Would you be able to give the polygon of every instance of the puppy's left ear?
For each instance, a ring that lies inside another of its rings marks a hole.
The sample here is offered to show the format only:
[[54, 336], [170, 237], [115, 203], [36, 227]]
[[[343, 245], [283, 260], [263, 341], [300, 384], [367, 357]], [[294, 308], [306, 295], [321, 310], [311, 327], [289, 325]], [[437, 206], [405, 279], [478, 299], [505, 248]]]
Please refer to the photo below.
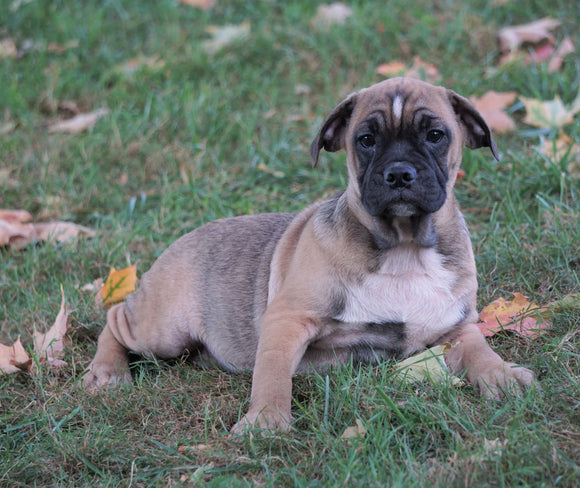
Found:
[[464, 129], [465, 137], [465, 145], [473, 150], [482, 147], [489, 147], [495, 159], [499, 161], [499, 157], [497, 148], [491, 134], [491, 130], [481, 115], [470, 101], [451, 90], [447, 90], [449, 100], [460, 122]]
[[318, 161], [320, 151], [323, 147], [327, 152], [335, 152], [345, 147], [345, 136], [347, 127], [358, 97], [357, 93], [353, 93], [340, 103], [328, 116], [323, 123], [319, 132], [310, 147], [310, 151], [312, 159], [312, 166], [315, 167]]

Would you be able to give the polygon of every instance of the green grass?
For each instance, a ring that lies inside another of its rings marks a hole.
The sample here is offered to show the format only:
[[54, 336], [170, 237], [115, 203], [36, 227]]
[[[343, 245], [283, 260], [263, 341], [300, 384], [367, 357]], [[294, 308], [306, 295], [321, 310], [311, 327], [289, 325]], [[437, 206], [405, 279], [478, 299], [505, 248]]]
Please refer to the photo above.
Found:
[[[343, 26], [320, 32], [308, 24], [320, 2], [242, 1], [222, 0], [208, 13], [172, 1], [34, 1], [1, 3], [0, 38], [11, 36], [20, 47], [29, 39], [39, 46], [18, 59], [0, 58], [0, 116], [18, 123], [15, 130], [0, 137], [0, 208], [25, 208], [39, 220], [70, 220], [97, 229], [97, 237], [72, 244], [42, 244], [20, 251], [0, 250], [0, 343], [12, 343], [19, 335], [27, 346], [33, 329], [50, 326], [59, 308], [61, 283], [73, 313], [65, 369], [60, 375], [46, 370], [37, 378], [22, 374], [0, 377], [0, 485], [5, 486], [369, 486], [578, 486], [580, 474], [580, 318], [572, 313], [559, 314], [549, 334], [532, 340], [511, 335], [490, 340], [503, 356], [534, 369], [541, 387], [501, 402], [482, 401], [470, 386], [401, 385], [392, 375], [393, 364], [357, 369], [347, 365], [324, 376], [307, 375], [294, 380], [295, 432], [256, 439], [231, 439], [226, 432], [248, 406], [251, 376], [198, 370], [183, 362], [164, 363], [138, 362], [134, 371], [138, 386], [107, 395], [87, 395], [77, 381], [90, 359], [105, 318], [79, 286], [135, 261], [141, 274], [175, 238], [203, 223], [224, 216], [271, 211], [294, 211], [345, 186], [344, 154], [324, 154], [316, 170], [310, 167], [308, 148], [324, 116], [349, 92], [380, 80], [374, 69], [383, 62], [417, 56], [438, 66], [445, 85], [467, 96], [512, 89], [524, 96], [550, 99], [558, 93], [567, 104], [575, 98], [580, 80], [578, 57], [570, 56], [562, 72], [549, 75], [544, 66], [511, 66], [486, 75], [498, 57], [495, 33], [500, 27], [552, 16], [565, 22], [555, 35], [559, 39], [578, 31], [579, 5], [567, 0], [511, 2], [499, 7], [483, 2], [405, 0], [352, 2], [354, 16]], [[465, 176], [456, 189], [471, 230], [479, 268], [480, 305], [518, 291], [543, 304], [580, 290], [580, 188], [564, 161], [549, 163], [535, 151], [539, 135], [519, 122], [516, 134], [497, 138], [503, 161], [495, 163], [487, 150], [464, 153]], [[45, 128], [64, 101], [74, 101], [84, 112], [107, 106], [112, 112], [83, 135], [49, 134]], [[250, 37], [209, 58], [201, 49], [209, 25], [237, 24], [250, 21]], [[132, 76], [119, 74], [119, 65], [140, 55], [156, 55], [166, 64], [160, 69], [141, 69]], [[368, 430], [365, 438], [346, 442], [339, 435], [358, 418]], [[79, 45], [56, 54], [43, 47], [77, 40]], [[578, 142], [579, 122], [565, 129]], [[513, 116], [520, 122], [523, 114], [516, 105]]]

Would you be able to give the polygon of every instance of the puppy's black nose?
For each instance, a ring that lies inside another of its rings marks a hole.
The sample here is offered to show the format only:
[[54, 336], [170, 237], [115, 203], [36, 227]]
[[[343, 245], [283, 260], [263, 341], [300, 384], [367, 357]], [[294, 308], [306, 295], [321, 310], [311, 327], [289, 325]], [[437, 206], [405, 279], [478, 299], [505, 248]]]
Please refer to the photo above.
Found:
[[414, 167], [407, 163], [397, 162], [388, 167], [384, 174], [384, 182], [391, 188], [402, 188], [411, 186], [417, 178], [417, 172]]

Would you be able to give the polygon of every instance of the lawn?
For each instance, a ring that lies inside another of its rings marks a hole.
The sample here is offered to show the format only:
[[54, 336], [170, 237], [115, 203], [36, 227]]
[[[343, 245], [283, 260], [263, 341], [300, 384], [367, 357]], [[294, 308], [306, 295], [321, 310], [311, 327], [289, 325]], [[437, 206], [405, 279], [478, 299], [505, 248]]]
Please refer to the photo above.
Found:
[[[501, 401], [483, 401], [470, 385], [406, 384], [393, 375], [394, 363], [359, 368], [348, 365], [328, 372], [297, 377], [293, 388], [295, 431], [255, 438], [229, 436], [228, 431], [248, 406], [251, 375], [196, 369], [184, 360], [167, 363], [134, 359], [135, 387], [91, 396], [80, 388], [80, 379], [94, 352], [105, 314], [81, 286], [135, 262], [141, 275], [176, 237], [214, 218], [267, 211], [298, 211], [314, 200], [331, 196], [346, 185], [345, 155], [323, 153], [316, 169], [310, 166], [309, 146], [325, 116], [346, 94], [384, 79], [377, 67], [397, 60], [410, 67], [416, 58], [438, 70], [437, 82], [465, 96], [480, 96], [491, 90], [518, 93], [506, 110], [516, 123], [513, 132], [494, 135], [502, 158], [496, 163], [488, 150], [464, 151], [464, 175], [455, 189], [471, 232], [478, 267], [479, 307], [518, 291], [542, 306], [580, 291], [580, 156], [572, 152], [549, 158], [538, 148], [564, 134], [580, 143], [579, 117], [558, 129], [525, 124], [524, 99], [552, 100], [557, 96], [569, 107], [579, 91], [580, 61], [575, 53], [566, 56], [562, 67], [551, 73], [547, 62], [528, 63], [520, 59], [500, 66], [498, 29], [549, 17], [563, 21], [552, 33], [555, 45], [578, 32], [580, 3], [568, 0], [520, 2], [394, 0], [348, 2], [353, 14], [341, 25], [326, 27], [313, 20], [320, 2], [218, 0], [208, 11], [178, 1], [5, 0], [0, 7], [0, 208], [26, 209], [36, 222], [71, 221], [95, 230], [95, 237], [0, 249], [0, 343], [11, 344], [19, 337], [30, 350], [33, 330], [47, 330], [59, 311], [62, 286], [71, 315], [63, 368], [0, 376], [0, 486], [299, 486], [444, 486], [580, 486], [580, 317], [578, 311], [562, 311], [553, 316], [553, 327], [534, 339], [507, 332], [488, 339], [500, 354], [535, 371], [539, 387]], [[50, 131], [54, 121], [107, 108], [93, 127], [77, 134]], [[341, 433], [359, 421], [366, 435], [343, 440]], [[216, 28], [220, 26], [225, 45], [215, 48]]]

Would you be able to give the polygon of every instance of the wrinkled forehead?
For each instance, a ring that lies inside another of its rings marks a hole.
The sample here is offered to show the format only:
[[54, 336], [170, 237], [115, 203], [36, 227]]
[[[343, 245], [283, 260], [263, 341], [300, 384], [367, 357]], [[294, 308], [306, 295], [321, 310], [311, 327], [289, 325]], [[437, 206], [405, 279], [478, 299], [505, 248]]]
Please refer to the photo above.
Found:
[[424, 125], [440, 122], [452, 123], [455, 118], [454, 113], [444, 88], [434, 86], [415, 80], [405, 78], [388, 80], [361, 91], [359, 100], [353, 112], [352, 120], [355, 126], [364, 123], [378, 122], [390, 129], [397, 129], [397, 127], [407, 126], [419, 128]]

